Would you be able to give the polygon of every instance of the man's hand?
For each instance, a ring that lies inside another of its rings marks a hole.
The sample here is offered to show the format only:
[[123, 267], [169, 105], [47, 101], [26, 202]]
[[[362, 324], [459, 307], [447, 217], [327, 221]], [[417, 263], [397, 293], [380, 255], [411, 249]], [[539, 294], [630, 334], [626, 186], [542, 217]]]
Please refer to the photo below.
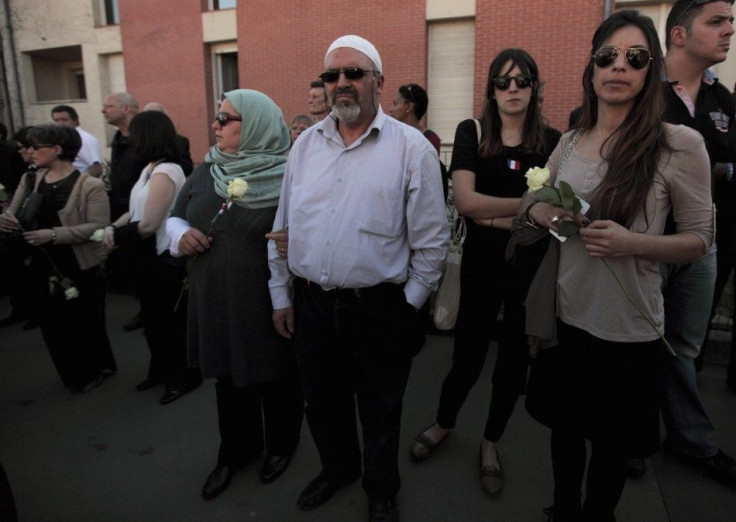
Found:
[[272, 318], [275, 328], [280, 335], [290, 340], [294, 331], [294, 312], [293, 307], [286, 307], [288, 308], [278, 309], [273, 311]]
[[266, 234], [267, 239], [275, 241], [276, 245], [277, 251], [280, 257], [286, 258], [288, 255], [288, 228], [286, 228], [276, 231], [272, 231]]
[[212, 238], [207, 236], [199, 230], [195, 228], [189, 228], [182, 236], [178, 244], [178, 249], [181, 254], [186, 256], [190, 256], [205, 252], [210, 246]]

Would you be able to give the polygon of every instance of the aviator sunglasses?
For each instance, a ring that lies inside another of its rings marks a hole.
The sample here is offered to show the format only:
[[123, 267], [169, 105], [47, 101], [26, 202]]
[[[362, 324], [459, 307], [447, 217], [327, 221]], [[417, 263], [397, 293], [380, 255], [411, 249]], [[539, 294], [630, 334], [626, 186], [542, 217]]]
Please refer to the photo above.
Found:
[[492, 80], [494, 85], [496, 89], [503, 91], [507, 90], [510, 86], [510, 83], [513, 78], [518, 89], [523, 89], [529, 87], [533, 81], [531, 76], [524, 74], [518, 74], [517, 76], [513, 77], [505, 75], [497, 76]]
[[218, 112], [216, 115], [215, 120], [221, 127], [225, 127], [229, 121], [242, 121], [242, 117], [233, 115], [223, 112]]
[[349, 67], [341, 69], [329, 69], [318, 76], [324, 83], [333, 83], [338, 81], [341, 71], [345, 76], [347, 80], [357, 80], [363, 78], [366, 74], [375, 72], [371, 70], [367, 70], [356, 67]]
[[623, 50], [625, 58], [629, 65], [636, 70], [640, 70], [646, 67], [652, 59], [651, 53], [646, 48], [623, 48], [611, 46], [604, 46], [593, 54], [594, 63], [601, 68], [605, 68], [613, 64]]

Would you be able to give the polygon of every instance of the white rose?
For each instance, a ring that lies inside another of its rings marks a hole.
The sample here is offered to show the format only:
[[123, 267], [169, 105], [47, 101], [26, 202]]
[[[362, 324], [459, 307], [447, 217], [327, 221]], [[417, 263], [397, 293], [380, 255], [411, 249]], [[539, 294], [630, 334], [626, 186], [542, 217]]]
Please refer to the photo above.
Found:
[[67, 301], [78, 297], [79, 296], [79, 292], [76, 287], [72, 286], [68, 288], [67, 288], [64, 293]]
[[227, 190], [228, 197], [232, 199], [237, 199], [242, 198], [245, 194], [248, 188], [248, 183], [242, 179], [236, 178], [229, 182]]
[[90, 238], [91, 241], [96, 242], [100, 242], [103, 240], [104, 234], [104, 229], [100, 228], [95, 231]]
[[533, 167], [528, 170], [525, 175], [529, 192], [532, 192], [541, 189], [542, 187], [550, 185], [550, 173], [548, 168]]

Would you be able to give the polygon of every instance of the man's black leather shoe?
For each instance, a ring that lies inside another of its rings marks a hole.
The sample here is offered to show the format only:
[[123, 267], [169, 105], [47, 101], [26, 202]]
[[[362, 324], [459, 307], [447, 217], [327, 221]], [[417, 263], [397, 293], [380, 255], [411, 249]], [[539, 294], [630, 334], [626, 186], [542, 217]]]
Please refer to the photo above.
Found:
[[379, 501], [371, 501], [369, 505], [369, 522], [399, 522], [399, 514], [397, 505], [395, 499]]
[[146, 379], [142, 381], [135, 387], [137, 391], [145, 391], [149, 389], [153, 388], [163, 383], [158, 380], [146, 378]]
[[211, 500], [225, 490], [229, 485], [235, 470], [227, 466], [222, 466], [218, 465], [209, 475], [202, 490], [202, 497], [206, 500]]
[[359, 477], [355, 477], [354, 479], [333, 483], [329, 481], [321, 474], [320, 474], [308, 484], [306, 488], [301, 493], [298, 499], [297, 505], [300, 510], [310, 510], [318, 507], [328, 501], [338, 489], [352, 482]]
[[260, 471], [260, 478], [262, 483], [267, 484], [276, 480], [286, 470], [290, 463], [292, 457], [292, 453], [282, 456], [268, 455], [264, 461]]

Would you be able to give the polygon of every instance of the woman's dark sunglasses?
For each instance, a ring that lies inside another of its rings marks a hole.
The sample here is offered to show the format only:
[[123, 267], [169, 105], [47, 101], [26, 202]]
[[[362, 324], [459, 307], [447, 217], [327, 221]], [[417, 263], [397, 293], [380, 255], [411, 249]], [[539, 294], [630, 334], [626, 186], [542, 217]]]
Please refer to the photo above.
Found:
[[646, 67], [652, 59], [651, 53], [646, 48], [623, 48], [611, 46], [603, 46], [593, 55], [594, 63], [599, 67], [604, 68], [613, 64], [623, 50], [625, 58], [629, 65], [636, 70], [640, 70]]
[[215, 120], [221, 127], [225, 127], [228, 121], [242, 121], [242, 117], [238, 116], [231, 115], [227, 113], [222, 112], [218, 112], [216, 115]]
[[338, 81], [341, 71], [345, 76], [347, 80], [357, 80], [364, 77], [367, 73], [373, 73], [373, 70], [366, 70], [355, 67], [348, 67], [341, 69], [331, 69], [326, 71], [319, 75], [319, 78], [326, 83], [333, 83]]
[[493, 79], [493, 83], [496, 89], [503, 91], [507, 90], [510, 87], [510, 83], [512, 79], [515, 81], [517, 88], [522, 89], [529, 87], [533, 81], [531, 76], [524, 74], [519, 74], [515, 77], [505, 76], [507, 75], [498, 76]]

